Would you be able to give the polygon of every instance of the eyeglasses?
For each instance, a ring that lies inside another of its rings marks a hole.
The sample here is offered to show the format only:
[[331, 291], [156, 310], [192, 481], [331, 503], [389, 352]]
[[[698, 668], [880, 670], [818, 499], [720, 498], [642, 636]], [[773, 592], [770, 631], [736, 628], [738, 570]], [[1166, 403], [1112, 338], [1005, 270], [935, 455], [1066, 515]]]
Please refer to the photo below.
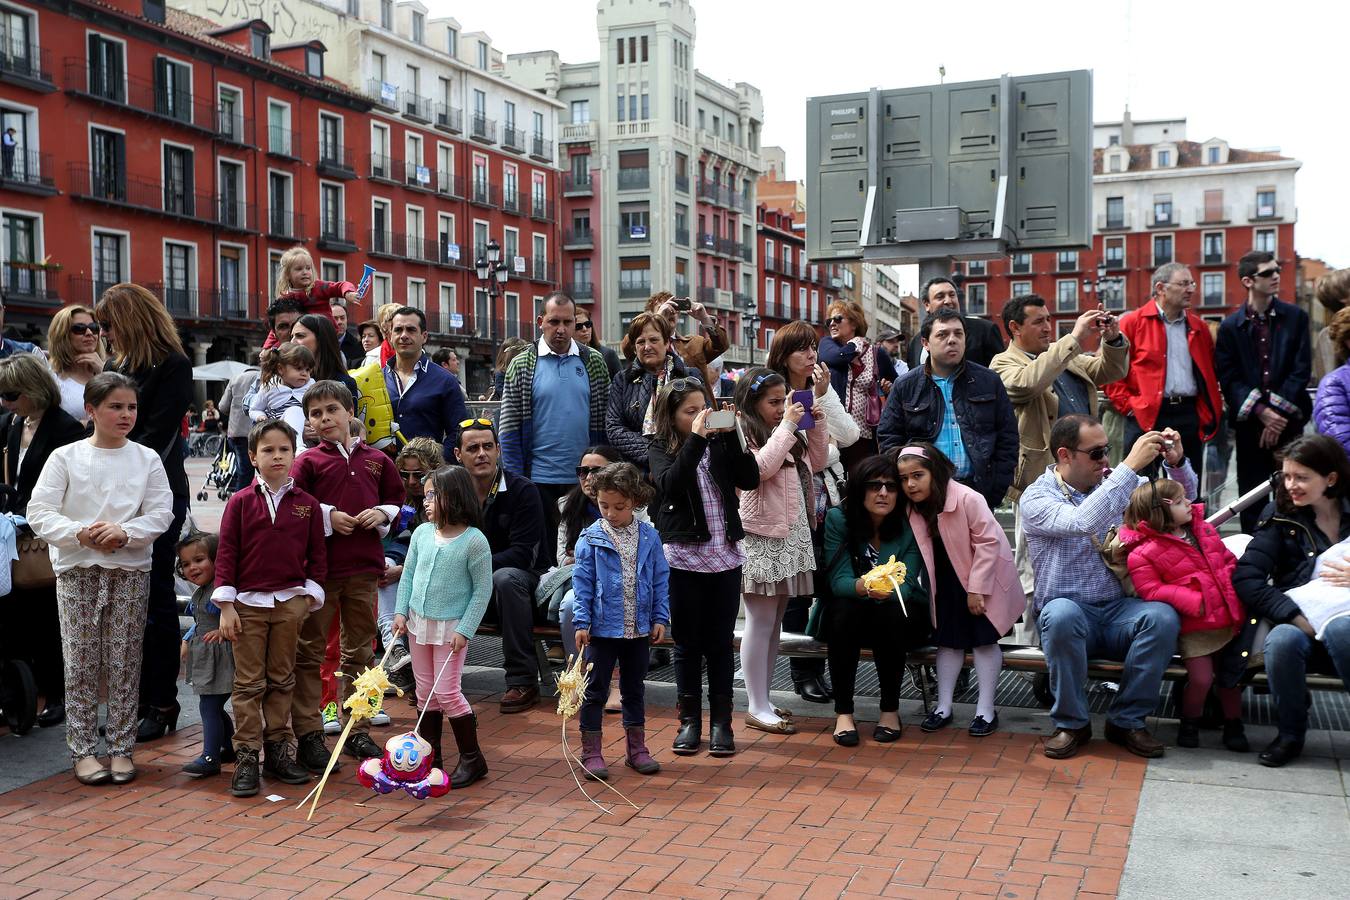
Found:
[[96, 322], [92, 323], [74, 323], [70, 325], [70, 330], [73, 334], [82, 335], [89, 333], [97, 335], [101, 332], [101, 326]]
[[864, 482], [865, 489], [869, 491], [879, 492], [883, 490], [893, 494], [898, 492], [899, 486], [897, 482], [890, 480], [869, 480]]
[[575, 470], [576, 474], [579, 479], [583, 479], [588, 477], [601, 471], [605, 467], [597, 466], [582, 466], [578, 465]]
[[842, 323], [846, 317], [841, 315], [837, 315], [827, 319], [827, 324], [832, 325], [836, 325]]
[[593, 323], [589, 321], [579, 322], [575, 323], [574, 329], [593, 329]]
[[1166, 283], [1169, 286], [1175, 286], [1184, 289], [1196, 286], [1196, 283], [1193, 279], [1180, 282], [1174, 282], [1170, 281]]
[[418, 481], [425, 477], [427, 473], [420, 471], [399, 470], [400, 477], [404, 480], [411, 480]]
[[1281, 267], [1276, 265], [1274, 268], [1262, 271], [1258, 271], [1253, 274], [1256, 277], [1268, 278], [1280, 275]]
[[17, 391], [6, 392], [0, 393], [0, 399], [12, 403], [17, 401], [21, 397], [21, 392]]
[[494, 427], [493, 422], [485, 418], [469, 418], [459, 422], [458, 427], [462, 429], [471, 427], [476, 425], [490, 428]]
[[428, 500], [433, 499], [437, 496], [437, 492], [432, 488], [429, 488], [424, 491], [424, 499]]
[[1107, 458], [1110, 450], [1110, 443], [1094, 448], [1087, 450], [1083, 450], [1075, 448], [1070, 448], [1072, 452], [1085, 454], [1092, 460], [1098, 462]]

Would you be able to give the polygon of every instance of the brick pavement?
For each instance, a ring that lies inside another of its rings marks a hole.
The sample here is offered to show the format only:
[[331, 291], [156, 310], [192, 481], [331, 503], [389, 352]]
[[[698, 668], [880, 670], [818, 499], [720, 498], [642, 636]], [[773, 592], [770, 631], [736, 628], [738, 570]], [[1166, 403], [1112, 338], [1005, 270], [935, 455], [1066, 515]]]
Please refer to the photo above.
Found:
[[[648, 779], [621, 766], [622, 729], [607, 718], [607, 755], [616, 784], [642, 808], [604, 815], [580, 797], [559, 752], [559, 721], [546, 705], [524, 715], [500, 716], [491, 698], [478, 698], [482, 740], [492, 771], [487, 781], [423, 804], [402, 796], [380, 797], [356, 785], [350, 760], [331, 780], [312, 823], [294, 805], [306, 790], [265, 781], [260, 797], [237, 800], [228, 795], [228, 774], [197, 783], [177, 771], [198, 749], [199, 729], [194, 727], [137, 750], [141, 777], [128, 787], [83, 787], [64, 774], [0, 796], [0, 898], [163, 896], [281, 897], [288, 896], [593, 897], [649, 894], [695, 898], [869, 896], [913, 898], [1101, 898], [1116, 895], [1145, 772], [1145, 762], [1100, 741], [1078, 758], [1056, 763], [1043, 757], [1036, 735], [1003, 733], [978, 741], [957, 729], [925, 736], [910, 722], [901, 741], [888, 747], [865, 742], [851, 751], [831, 743], [831, 719], [800, 719], [803, 734], [784, 738], [737, 728], [739, 755], [726, 761], [670, 754], [676, 722], [670, 709], [650, 709], [649, 739], [665, 769]], [[411, 712], [403, 701], [391, 701], [396, 725], [411, 726]], [[272, 804], [264, 796], [274, 791], [291, 799]]]

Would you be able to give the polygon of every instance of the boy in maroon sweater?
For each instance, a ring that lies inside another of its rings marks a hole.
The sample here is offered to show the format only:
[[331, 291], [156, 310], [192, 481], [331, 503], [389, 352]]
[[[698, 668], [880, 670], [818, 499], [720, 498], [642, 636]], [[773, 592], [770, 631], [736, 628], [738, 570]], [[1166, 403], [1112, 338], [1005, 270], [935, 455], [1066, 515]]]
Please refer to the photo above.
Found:
[[288, 721], [291, 712], [297, 637], [305, 616], [324, 605], [327, 555], [319, 503], [290, 478], [297, 436], [288, 424], [273, 419], [254, 426], [248, 438], [249, 455], [257, 473], [254, 484], [230, 497], [223, 514], [216, 561], [216, 586], [211, 600], [221, 608], [220, 635], [233, 642], [235, 673], [232, 703], [237, 722], [233, 740], [238, 759], [230, 790], [234, 796], [253, 796], [259, 792], [259, 751], [265, 750], [264, 772], [288, 784], [303, 784], [311, 777], [297, 762], [292, 744], [294, 736]]
[[[328, 579], [323, 584], [327, 602], [309, 615], [301, 629], [296, 661], [296, 678], [291, 717], [299, 738], [298, 761], [312, 772], [322, 773], [330, 756], [324, 740], [321, 709], [322, 687], [320, 673], [333, 616], [340, 618], [341, 665], [340, 698], [348, 696], [351, 679], [373, 664], [378, 581], [385, 569], [382, 537], [398, 514], [406, 494], [394, 463], [388, 456], [350, 436], [355, 401], [345, 384], [321, 380], [308, 389], [303, 399], [307, 421], [321, 439], [320, 444], [300, 454], [294, 465], [295, 484], [315, 496], [321, 504], [327, 538]], [[345, 752], [360, 759], [379, 757], [383, 752], [369, 736], [367, 720], [359, 720], [343, 746]]]

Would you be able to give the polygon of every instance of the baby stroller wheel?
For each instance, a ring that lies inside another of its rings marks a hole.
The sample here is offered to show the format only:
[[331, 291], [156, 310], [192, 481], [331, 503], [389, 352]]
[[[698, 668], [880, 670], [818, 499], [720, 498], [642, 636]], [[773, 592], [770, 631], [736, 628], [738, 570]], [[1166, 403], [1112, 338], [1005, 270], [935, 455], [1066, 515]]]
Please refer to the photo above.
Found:
[[29, 665], [21, 660], [7, 660], [0, 667], [0, 713], [14, 734], [23, 735], [29, 732], [36, 722], [38, 693], [36, 684]]

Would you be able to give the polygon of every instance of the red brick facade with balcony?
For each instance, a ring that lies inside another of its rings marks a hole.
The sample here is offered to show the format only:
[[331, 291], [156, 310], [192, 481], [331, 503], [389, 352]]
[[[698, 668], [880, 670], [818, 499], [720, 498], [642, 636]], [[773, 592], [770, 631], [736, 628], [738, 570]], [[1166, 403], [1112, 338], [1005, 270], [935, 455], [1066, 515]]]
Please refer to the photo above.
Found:
[[[558, 172], [551, 166], [552, 149], [490, 133], [485, 124], [470, 136], [454, 111], [363, 96], [322, 74], [323, 44], [268, 47], [270, 31], [262, 21], [221, 25], [170, 9], [163, 24], [144, 18], [142, 0], [65, 0], [36, 4], [7, 2], [6, 10], [23, 18], [25, 54], [0, 66], [0, 113], [19, 130], [20, 148], [0, 177], [0, 213], [4, 216], [3, 283], [9, 324], [34, 335], [62, 303], [91, 303], [105, 285], [126, 279], [150, 286], [165, 302], [200, 361], [242, 357], [265, 333], [263, 313], [274, 292], [273, 260], [297, 242], [309, 249], [322, 276], [358, 280], [367, 262], [389, 279], [377, 288], [382, 296], [423, 307], [437, 342], [470, 347], [473, 357], [487, 362], [506, 333], [533, 334], [533, 301], [559, 286]], [[506, 228], [515, 229], [522, 266], [508, 258], [510, 277], [493, 305], [475, 294], [475, 231], [505, 244]], [[372, 151], [372, 122], [388, 128], [388, 150]], [[353, 324], [373, 314], [374, 290], [349, 315]], [[373, 203], [387, 200], [383, 221]]]
[[838, 265], [808, 264], [806, 260], [804, 232], [798, 229], [796, 217], [790, 213], [768, 207], [762, 203], [757, 208], [757, 227], [760, 301], [758, 311], [760, 318], [760, 346], [767, 349], [776, 330], [786, 323], [800, 319], [821, 328], [828, 305], [840, 297], [839, 279], [843, 276]]
[[753, 302], [753, 290], [747, 291], [743, 276], [753, 259], [753, 250], [742, 238], [742, 224], [747, 213], [748, 181], [756, 173], [745, 172], [736, 164], [705, 150], [700, 154], [693, 186], [695, 194], [693, 238], [695, 242], [698, 298], [727, 330], [732, 345], [740, 345], [745, 338], [741, 328], [744, 312], [749, 310]]

